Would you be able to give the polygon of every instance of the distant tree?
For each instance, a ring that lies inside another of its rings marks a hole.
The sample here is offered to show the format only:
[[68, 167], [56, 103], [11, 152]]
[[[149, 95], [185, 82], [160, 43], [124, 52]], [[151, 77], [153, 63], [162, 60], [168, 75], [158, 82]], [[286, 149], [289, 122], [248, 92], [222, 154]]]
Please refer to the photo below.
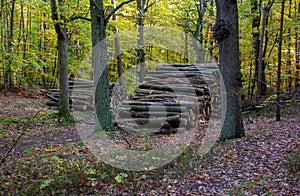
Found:
[[[254, 59], [255, 70], [253, 83], [251, 89], [250, 81], [249, 82], [248, 91], [248, 95], [250, 98], [251, 101], [254, 95], [254, 88], [257, 80], [258, 68], [259, 60], [258, 62], [259, 56], [260, 39], [260, 35], [259, 31], [261, 15], [259, 1], [257, 0], [251, 0], [251, 4], [252, 24], [252, 43]], [[252, 74], [252, 66], [250, 69], [250, 76], [249, 81], [250, 79]]]
[[137, 63], [140, 67], [140, 72], [139, 81], [141, 84], [144, 80], [145, 68], [145, 61], [146, 61], [145, 57], [145, 53], [144, 34], [144, 20], [145, 14], [149, 8], [159, 1], [160, 0], [155, 0], [151, 2], [150, 0], [137, 0], [137, 4], [138, 16], [137, 18], [139, 35], [138, 43], [137, 60], [138, 58]]
[[[299, 31], [299, 27], [296, 26], [295, 29], [295, 47], [294, 45], [295, 51], [295, 60], [296, 72], [295, 87], [298, 88], [300, 87], [300, 42]], [[300, 2], [296, 3], [294, 4], [296, 4], [295, 7], [296, 18], [295, 21], [299, 21], [300, 19]]]
[[282, 42], [283, 32], [284, 18], [284, 14], [285, 0], [282, 0], [281, 7], [280, 27], [279, 41], [277, 42], [279, 43], [278, 50], [278, 61], [277, 78], [277, 90], [276, 107], [276, 121], [280, 121], [280, 100], [281, 82], [281, 67], [282, 61]]
[[[119, 35], [119, 31], [117, 27], [115, 27], [115, 48], [117, 61], [118, 71], [119, 83], [121, 86], [125, 86], [124, 77], [122, 77], [123, 73], [123, 66], [121, 53], [121, 49]], [[116, 0], [111, 0], [111, 1], [115, 10], [116, 7]], [[115, 21], [117, 21], [117, 17], [116, 13], [114, 13], [112, 19]], [[125, 88], [124, 89], [126, 92]]]
[[216, 23], [214, 29], [214, 35], [218, 42], [219, 54], [220, 70], [224, 79], [225, 86], [226, 92], [226, 97], [227, 101], [225, 117], [224, 118], [224, 122], [219, 139], [220, 141], [234, 138], [238, 138], [244, 136], [244, 128], [243, 126], [242, 115], [240, 93], [240, 89], [242, 84], [241, 77], [240, 67], [239, 52], [239, 36], [238, 17], [237, 0], [216, 0], [217, 12]]
[[[179, 25], [183, 28], [185, 32], [190, 34], [194, 39], [192, 40], [193, 42], [193, 48], [198, 55], [197, 63], [201, 63], [205, 62], [205, 51], [203, 47], [202, 47], [204, 40], [203, 30], [205, 25], [205, 24], [210, 25], [209, 22], [204, 19], [204, 18], [206, 11], [211, 11], [213, 10], [208, 10], [208, 3], [214, 4], [212, 0], [193, 0], [189, 2], [177, 2], [176, 4], [180, 12], [183, 12], [184, 15], [179, 17], [177, 15], [177, 20], [179, 21]], [[199, 46], [200, 43], [200, 48]]]
[[264, 55], [265, 57], [264, 49], [265, 47], [266, 48], [267, 41], [265, 42], [265, 46], [264, 48], [264, 38], [268, 36], [265, 35], [266, 31], [266, 27], [268, 22], [268, 18], [270, 10], [274, 3], [274, 0], [272, 0], [263, 8], [263, 12], [261, 28], [260, 40], [259, 49], [258, 63], [257, 80], [257, 86], [256, 101], [258, 102], [262, 95], [264, 95], [266, 92], [266, 85], [265, 70], [265, 66]]

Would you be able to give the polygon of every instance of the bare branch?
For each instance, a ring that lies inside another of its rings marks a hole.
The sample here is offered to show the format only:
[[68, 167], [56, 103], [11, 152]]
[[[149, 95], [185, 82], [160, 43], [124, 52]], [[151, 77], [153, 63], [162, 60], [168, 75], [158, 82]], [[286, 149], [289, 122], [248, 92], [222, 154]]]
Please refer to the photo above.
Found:
[[143, 11], [144, 13], [148, 11], [147, 10], [155, 4], [159, 2], [161, 0], [156, 0], [154, 1], [148, 5], [148, 2], [147, 5], [144, 9]]
[[73, 16], [67, 20], [67, 22], [71, 22], [79, 19], [91, 22], [91, 18], [86, 17], [82, 16]]
[[119, 9], [125, 5], [130, 3], [134, 1], [135, 0], [128, 0], [126, 1], [125, 1], [116, 6], [116, 8], [115, 8], [108, 14], [107, 15], [105, 18], [106, 21], [108, 21]]

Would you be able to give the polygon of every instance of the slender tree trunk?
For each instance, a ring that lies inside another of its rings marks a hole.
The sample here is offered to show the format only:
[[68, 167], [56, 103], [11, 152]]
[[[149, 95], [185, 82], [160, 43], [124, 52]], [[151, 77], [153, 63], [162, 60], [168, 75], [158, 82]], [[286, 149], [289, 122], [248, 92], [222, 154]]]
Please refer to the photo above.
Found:
[[279, 44], [278, 49], [278, 62], [277, 79], [277, 90], [276, 107], [276, 121], [280, 121], [280, 97], [281, 85], [280, 87], [281, 81], [281, 69], [282, 51], [282, 40], [283, 32], [284, 18], [284, 14], [285, 0], [282, 0], [281, 7], [281, 11], [280, 28], [280, 32], [278, 44]]
[[[15, 5], [15, 1], [17, 0], [12, 0], [11, 4], [10, 15], [9, 28], [7, 29], [8, 31], [8, 44], [7, 42], [8, 49], [8, 53], [12, 53], [11, 52], [13, 46], [14, 36], [14, 19]], [[11, 89], [13, 88], [12, 72], [11, 65], [12, 60], [13, 56], [10, 55], [10, 60], [9, 58], [6, 70], [6, 75], [8, 88]], [[7, 4], [7, 11], [8, 9], [8, 2]], [[8, 22], [7, 23], [8, 25]]]
[[[203, 21], [204, 15], [206, 11], [207, 7], [207, 0], [199, 0], [196, 2], [197, 14], [197, 18], [196, 29], [193, 36], [195, 40], [193, 40], [193, 45], [194, 49], [198, 55], [197, 62], [198, 63], [204, 63], [205, 59], [205, 51], [202, 45], [203, 45]], [[199, 45], [200, 43], [200, 47], [199, 49]], [[198, 41], [199, 44], [197, 44]], [[197, 42], [195, 42], [196, 40]]]
[[[292, 45], [291, 33], [291, 29], [292, 28], [288, 27], [287, 44], [288, 55], [287, 60], [287, 72], [288, 76], [287, 81], [287, 88], [292, 88], [292, 79], [293, 81], [292, 74], [292, 57], [291, 53]], [[291, 19], [291, 12], [292, 4], [292, 0], [289, 0], [288, 14], [288, 18]]]
[[[259, 56], [260, 39], [259, 35], [260, 35], [259, 31], [261, 14], [259, 7], [259, 3], [258, 0], [251, 0], [251, 13], [253, 14], [252, 23], [252, 39], [253, 39], [252, 43], [254, 59], [254, 66], [255, 69], [254, 74], [254, 78], [251, 91], [250, 93], [250, 88], [248, 89], [249, 91], [248, 95], [249, 95], [251, 101], [253, 99], [253, 95], [255, 84], [257, 80], [258, 67], [259, 61], [258, 62]], [[252, 74], [252, 69], [250, 69], [250, 79]], [[249, 85], [250, 87], [250, 82], [251, 80], [249, 80]]]
[[137, 0], [137, 8], [139, 13], [138, 16], [139, 39], [138, 42], [138, 52], [137, 57], [138, 55], [138, 61], [137, 63], [140, 67], [139, 81], [141, 84], [144, 80], [145, 68], [145, 57], [144, 38], [144, 17], [145, 11], [144, 13], [145, 5], [145, 0]]
[[[7, 45], [7, 37], [5, 32], [6, 32], [7, 25], [7, 21], [6, 17], [7, 17], [6, 11], [4, 11], [4, 5], [5, 7], [4, 0], [1, 0], [1, 5], [0, 3], [1, 9], [1, 13], [0, 19], [1, 17], [1, 22], [3, 22], [3, 27], [1, 29], [1, 41], [2, 45], [1, 50], [2, 59], [5, 59], [5, 54], [8, 50]], [[2, 61], [2, 72], [3, 76], [4, 90], [4, 94], [6, 98], [7, 96], [7, 90], [8, 92], [7, 84], [6, 67], [6, 62]]]
[[[46, 63], [48, 56], [48, 47], [49, 41], [46, 35], [46, 31], [48, 30], [48, 26], [45, 20], [45, 19], [43, 21], [43, 42], [44, 40], [43, 49], [44, 54], [43, 58]], [[44, 75], [43, 73], [43, 82], [45, 89], [48, 85], [48, 78], [47, 80], [46, 74], [48, 74], [49, 67], [45, 66], [43, 68]], [[44, 11], [43, 16], [43, 18], [47, 18], [46, 17], [46, 13]]]
[[220, 69], [223, 76], [225, 85], [226, 93], [227, 104], [226, 111], [224, 118], [224, 123], [221, 131], [220, 140], [225, 140], [233, 138], [238, 138], [244, 136], [244, 129], [243, 125], [241, 104], [240, 91], [241, 85], [242, 85], [240, 68], [239, 51], [239, 36], [238, 17], [237, 0], [216, 0], [217, 11], [217, 15], [214, 33], [215, 38], [218, 40], [219, 48], [219, 55]]
[[189, 62], [188, 45], [188, 32], [185, 31], [184, 34], [185, 43], [184, 50], [184, 62], [187, 63]]
[[265, 31], [268, 18], [268, 14], [274, 2], [274, 0], [272, 0], [272, 1], [268, 3], [268, 5], [264, 8], [263, 9], [262, 23], [260, 39], [259, 51], [258, 66], [258, 71], [257, 84], [257, 88], [256, 101], [258, 102], [263, 94], [263, 70], [264, 72], [263, 63], [263, 44], [265, 35]]
[[69, 122], [73, 120], [70, 113], [69, 106], [69, 90], [68, 69], [68, 49], [67, 51], [69, 41], [67, 35], [67, 30], [59, 21], [58, 23], [59, 17], [57, 11], [56, 0], [51, 0], [51, 4], [52, 18], [55, 23], [55, 30], [57, 34], [58, 57], [59, 82], [60, 86], [59, 105], [59, 116], [64, 118]]
[[[299, 28], [295, 28], [295, 60], [296, 72], [295, 87], [298, 88], [300, 87], [300, 50], [299, 45], [300, 39], [299, 34], [298, 32]], [[297, 1], [295, 4], [295, 13], [299, 15], [296, 16], [296, 18], [299, 22], [300, 16], [299, 18], [300, 12], [300, 1], [297, 5]]]
[[[121, 49], [119, 37], [119, 31], [117, 27], [115, 29], [115, 46], [117, 59], [118, 71], [119, 83], [121, 86], [125, 86], [124, 78], [123, 73], [123, 67], [122, 62]], [[114, 5], [114, 8], [116, 8], [116, 0], [111, 0], [113, 5]], [[114, 14], [112, 19], [115, 21], [117, 20], [117, 18], [116, 13]], [[127, 88], [122, 88], [125, 89]]]

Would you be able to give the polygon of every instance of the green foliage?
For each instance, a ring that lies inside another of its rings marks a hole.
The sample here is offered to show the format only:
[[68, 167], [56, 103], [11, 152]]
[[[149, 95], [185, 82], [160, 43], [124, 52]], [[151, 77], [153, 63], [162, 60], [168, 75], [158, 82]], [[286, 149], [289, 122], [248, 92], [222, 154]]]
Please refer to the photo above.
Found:
[[249, 190], [254, 189], [255, 185], [256, 187], [257, 182], [255, 181], [250, 181], [246, 182], [237, 186], [230, 191], [229, 190], [228, 195], [231, 195], [240, 196], [244, 195], [243, 190], [244, 189], [245, 189]]
[[22, 150], [24, 151], [23, 152], [27, 155], [33, 155], [34, 154], [34, 150], [31, 148], [26, 148]]
[[115, 178], [116, 182], [119, 183], [124, 183], [125, 179], [129, 176], [125, 173], [121, 173], [117, 174], [117, 176]]
[[13, 124], [18, 123], [21, 121], [19, 119], [5, 118], [0, 118], [0, 123], [4, 123]]
[[2, 129], [0, 129], [0, 135], [3, 135], [7, 133], [8, 132]]
[[[15, 1], [15, 7], [12, 46], [9, 51], [5, 47], [1, 48], [1, 60], [0, 75], [7, 71], [15, 86], [29, 87], [35, 85], [49, 87], [57, 86], [57, 60], [56, 35], [54, 29], [49, 2], [36, 0], [28, 1]], [[91, 27], [90, 22], [81, 19], [71, 20], [77, 16], [89, 17], [89, 0], [78, 1], [70, 1], [59, 4], [58, 9], [61, 16], [60, 21], [68, 27], [69, 45], [69, 72], [74, 74], [79, 78], [92, 79], [91, 54]], [[196, 0], [181, 1], [175, 0], [173, 1], [158, 1], [144, 13], [145, 25], [156, 25], [176, 28], [180, 30], [186, 30], [191, 34], [196, 31], [197, 13], [197, 7], [200, 1]], [[252, 32], [260, 33], [260, 29], [251, 29], [253, 17], [260, 16], [261, 9], [251, 14], [251, 1], [244, 1], [238, 4], [239, 10], [241, 64], [243, 77], [243, 95], [247, 95], [249, 91], [248, 86], [254, 81], [254, 66], [255, 60], [253, 52], [253, 43]], [[296, 0], [292, 0], [291, 4], [287, 2], [285, 13], [285, 27], [283, 49], [283, 86], [291, 77], [294, 82], [296, 69], [295, 65], [295, 33], [299, 27], [299, 12]], [[274, 4], [270, 12], [267, 30], [268, 43], [266, 47], [266, 55], [265, 59], [268, 87], [273, 92], [276, 83], [277, 49], [276, 45], [278, 34], [280, 4]], [[113, 35], [116, 26], [120, 32], [127, 29], [136, 28], [138, 12], [135, 1], [121, 8], [117, 13], [117, 21], [109, 20], [107, 27], [107, 35]], [[208, 1], [202, 24], [203, 44], [206, 49], [211, 51], [210, 54], [215, 58], [218, 52], [212, 33], [215, 17], [215, 7], [212, 1]], [[170, 51], [166, 51], [161, 48], [146, 48], [146, 62], [182, 62], [183, 58], [179, 54], [175, 54]], [[131, 69], [136, 63], [136, 50], [122, 52], [123, 67], [124, 71]], [[9, 41], [3, 32], [10, 32], [10, 23], [9, 19], [5, 25], [1, 23], [1, 45], [7, 46]], [[116, 59], [110, 61], [110, 81], [114, 82], [118, 79]], [[104, 1], [104, 7], [112, 6], [111, 1]], [[292, 59], [292, 67], [287, 67], [287, 59]], [[4, 6], [11, 7], [10, 3], [5, 1]], [[263, 0], [262, 6], [266, 5], [267, 1]], [[8, 20], [11, 13], [6, 12]], [[1, 79], [0, 86], [5, 85]]]
[[295, 174], [299, 174], [300, 170], [300, 154], [299, 150], [294, 152], [293, 152], [289, 154], [284, 164], [285, 167], [290, 173]]

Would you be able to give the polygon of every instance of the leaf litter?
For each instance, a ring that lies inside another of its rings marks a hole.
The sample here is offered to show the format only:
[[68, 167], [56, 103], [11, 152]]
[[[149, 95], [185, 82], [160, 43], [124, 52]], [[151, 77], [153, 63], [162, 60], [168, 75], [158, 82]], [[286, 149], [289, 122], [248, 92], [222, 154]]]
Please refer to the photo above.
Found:
[[[80, 139], [77, 133], [75, 126], [71, 125], [64, 126], [54, 118], [54, 113], [45, 108], [39, 116], [32, 117], [40, 109], [45, 107], [42, 99], [32, 99], [13, 96], [7, 98], [1, 97], [0, 126], [0, 160], [25, 128], [24, 122], [29, 123], [22, 138], [11, 153], [8, 159], [1, 165], [0, 176], [0, 194], [48, 194], [52, 195], [59, 194], [84, 195], [88, 194], [99, 195], [105, 194], [118, 195], [259, 195], [300, 195], [299, 171], [300, 133], [300, 116], [287, 115], [279, 122], [267, 116], [254, 117], [253, 122], [245, 121], [246, 137], [216, 144], [211, 151], [202, 158], [198, 157], [194, 150], [201, 137], [195, 140], [189, 149], [173, 162], [161, 168], [152, 171], [142, 172], [131, 172], [118, 169], [98, 161]], [[163, 135], [163, 139], [170, 139], [170, 135]], [[126, 148], [126, 140], [122, 145]], [[25, 121], [21, 119], [33, 119]]]

